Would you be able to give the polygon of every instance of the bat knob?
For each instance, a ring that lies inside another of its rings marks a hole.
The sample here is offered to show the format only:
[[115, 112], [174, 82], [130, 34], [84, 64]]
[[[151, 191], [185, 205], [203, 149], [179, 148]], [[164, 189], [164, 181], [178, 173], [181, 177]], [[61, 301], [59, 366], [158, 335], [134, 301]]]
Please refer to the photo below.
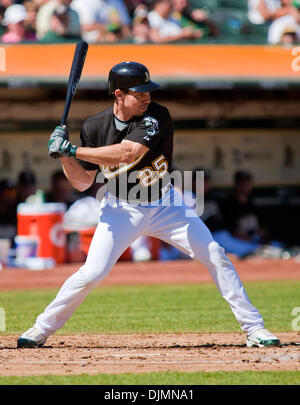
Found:
[[56, 152], [52, 152], [49, 154], [51, 158], [58, 159], [61, 155], [58, 153]]

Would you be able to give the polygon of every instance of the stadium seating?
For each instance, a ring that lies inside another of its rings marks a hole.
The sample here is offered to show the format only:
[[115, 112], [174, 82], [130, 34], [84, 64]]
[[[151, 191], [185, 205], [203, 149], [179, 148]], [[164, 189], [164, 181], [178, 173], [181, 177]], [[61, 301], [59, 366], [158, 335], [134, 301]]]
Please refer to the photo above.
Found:
[[220, 7], [229, 8], [233, 8], [245, 11], [247, 12], [248, 10], [248, 1], [246, 0], [218, 0], [218, 6]]
[[265, 44], [267, 41], [267, 24], [255, 25], [249, 22], [248, 15], [248, 5], [247, 0], [191, 0], [191, 5], [192, 9], [200, 8], [206, 10], [219, 29], [219, 35], [213, 42], [217, 43], [258, 44]]
[[232, 8], [242, 10], [247, 12], [248, 8], [248, 1], [246, 0], [192, 0], [190, 1], [192, 8], [199, 8], [203, 9], [212, 10], [219, 8]]
[[[200, 8], [206, 11], [219, 30], [219, 35], [216, 37], [205, 37], [202, 39], [190, 41], [186, 41], [183, 43], [191, 43], [228, 44], [267, 44], [267, 24], [255, 25], [251, 24], [248, 18], [248, 0], [190, 0], [190, 4], [192, 9]], [[118, 41], [123, 44], [134, 43], [133, 38], [128, 38]], [[4, 31], [4, 27], [0, 24], [0, 38]], [[74, 39], [65, 39], [64, 42], [74, 42]], [[25, 41], [26, 43], [31, 41]]]
[[221, 1], [219, 0], [208, 0], [210, 1], [204, 0], [190, 0], [190, 2], [192, 9], [194, 9], [198, 8], [203, 9], [207, 11], [210, 11], [216, 9], [220, 6], [219, 2]]

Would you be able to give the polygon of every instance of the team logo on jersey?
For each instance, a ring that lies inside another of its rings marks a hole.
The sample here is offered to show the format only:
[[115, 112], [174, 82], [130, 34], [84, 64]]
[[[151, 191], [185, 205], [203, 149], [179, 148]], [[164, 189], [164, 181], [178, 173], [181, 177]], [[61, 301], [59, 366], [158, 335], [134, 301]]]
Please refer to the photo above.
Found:
[[156, 135], [158, 128], [158, 121], [154, 118], [150, 116], [146, 116], [143, 121], [145, 125], [147, 134], [144, 138], [145, 140], [150, 141], [152, 137]]

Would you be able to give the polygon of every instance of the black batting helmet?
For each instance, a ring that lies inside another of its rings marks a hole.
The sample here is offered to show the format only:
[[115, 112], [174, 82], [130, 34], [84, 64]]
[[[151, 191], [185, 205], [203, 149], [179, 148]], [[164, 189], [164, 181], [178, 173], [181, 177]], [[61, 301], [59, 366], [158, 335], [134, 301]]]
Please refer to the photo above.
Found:
[[149, 72], [147, 68], [143, 65], [139, 63], [135, 62], [128, 62], [123, 62], [116, 65], [110, 70], [109, 75], [108, 81], [109, 89], [109, 95], [113, 94], [116, 89], [128, 89], [133, 91], [142, 92], [149, 92], [159, 87], [159, 85], [151, 81]]

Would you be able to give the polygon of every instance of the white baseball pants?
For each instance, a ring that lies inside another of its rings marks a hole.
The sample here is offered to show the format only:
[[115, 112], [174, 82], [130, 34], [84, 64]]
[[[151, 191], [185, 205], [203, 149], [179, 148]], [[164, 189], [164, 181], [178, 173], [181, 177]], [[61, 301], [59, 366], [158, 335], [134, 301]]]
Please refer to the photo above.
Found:
[[85, 264], [64, 283], [54, 300], [37, 319], [35, 326], [39, 328], [44, 335], [49, 336], [62, 327], [89, 293], [93, 289], [106, 277], [120, 256], [139, 236], [146, 235], [158, 238], [173, 245], [193, 258], [197, 259], [207, 267], [221, 295], [229, 304], [237, 320], [241, 325], [241, 329], [249, 334], [257, 329], [264, 327], [263, 319], [258, 311], [251, 303], [233, 265], [224, 253], [224, 249], [216, 243], [207, 227], [196, 214], [192, 217], [186, 217], [186, 210], [190, 211], [182, 201], [182, 206], [174, 206], [173, 201], [174, 195], [180, 199], [179, 194], [171, 188], [171, 205], [153, 207], [137, 205], [132, 205], [108, 195], [101, 201], [100, 220], [93, 237]]

